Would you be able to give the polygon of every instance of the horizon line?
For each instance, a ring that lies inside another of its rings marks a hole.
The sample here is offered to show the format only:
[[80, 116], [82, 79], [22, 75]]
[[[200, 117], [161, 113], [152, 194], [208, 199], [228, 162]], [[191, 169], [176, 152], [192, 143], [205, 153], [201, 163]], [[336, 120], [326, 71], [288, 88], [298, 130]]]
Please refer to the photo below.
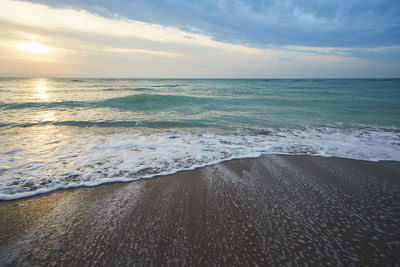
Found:
[[211, 79], [220, 80], [227, 79], [234, 80], [234, 79], [241, 80], [261, 80], [265, 79], [272, 80], [295, 79], [305, 79], [303, 80], [312, 79], [316, 80], [321, 79], [343, 79], [341, 80], [350, 79], [400, 79], [400, 77], [272, 77], [214, 77], [82, 77], [60, 76], [47, 76], [49, 77], [43, 76], [0, 76], [0, 78], [12, 78], [31, 79], [35, 78], [50, 79], [165, 79], [163, 80], [169, 79], [173, 80], [174, 79], [178, 80], [179, 79], [206, 79], [213, 80]]

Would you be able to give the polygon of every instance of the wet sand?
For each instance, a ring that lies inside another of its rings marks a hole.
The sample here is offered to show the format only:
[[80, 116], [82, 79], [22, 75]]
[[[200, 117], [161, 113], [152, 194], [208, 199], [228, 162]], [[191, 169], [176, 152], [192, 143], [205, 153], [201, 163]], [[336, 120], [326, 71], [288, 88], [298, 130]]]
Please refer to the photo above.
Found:
[[400, 263], [400, 162], [371, 162], [334, 158], [299, 156], [270, 155], [254, 159], [235, 160], [173, 175], [127, 183], [108, 184], [92, 188], [81, 188], [57, 191], [49, 194], [18, 200], [0, 202], [0, 265], [106, 265], [110, 266], [195, 265], [296, 265], [395, 265]]

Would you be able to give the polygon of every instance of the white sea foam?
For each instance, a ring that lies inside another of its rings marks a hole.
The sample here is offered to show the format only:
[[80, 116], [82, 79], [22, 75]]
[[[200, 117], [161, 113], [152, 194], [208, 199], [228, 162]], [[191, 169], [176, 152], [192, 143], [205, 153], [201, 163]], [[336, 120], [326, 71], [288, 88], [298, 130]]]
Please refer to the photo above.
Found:
[[236, 134], [224, 134], [203, 130], [197, 132], [181, 131], [149, 132], [99, 134], [93, 133], [75, 133], [69, 136], [58, 133], [51, 133], [43, 130], [41, 135], [36, 133], [29, 136], [15, 136], [1, 143], [3, 154], [0, 159], [0, 199], [5, 200], [14, 199], [52, 191], [56, 189], [83, 186], [93, 186], [105, 183], [121, 181], [129, 181], [174, 173], [183, 170], [188, 170], [220, 162], [228, 159], [255, 157], [265, 154], [300, 154], [359, 159], [372, 161], [387, 160], [400, 161], [400, 132], [395, 129], [370, 128], [366, 129], [309, 128], [301, 130], [280, 129], [242, 130]]

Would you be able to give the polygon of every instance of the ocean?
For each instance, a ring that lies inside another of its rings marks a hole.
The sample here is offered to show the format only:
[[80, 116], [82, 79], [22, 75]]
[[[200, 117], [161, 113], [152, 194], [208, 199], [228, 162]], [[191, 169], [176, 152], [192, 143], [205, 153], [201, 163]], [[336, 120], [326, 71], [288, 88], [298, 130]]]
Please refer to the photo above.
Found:
[[21, 198], [64, 188], [83, 186], [93, 186], [105, 183], [136, 180], [188, 170], [232, 159], [256, 157], [266, 154], [316, 155], [327, 157], [339, 157], [372, 161], [394, 160], [400, 162], [400, 79], [68, 79], [32, 78], [0, 78], [0, 200]]

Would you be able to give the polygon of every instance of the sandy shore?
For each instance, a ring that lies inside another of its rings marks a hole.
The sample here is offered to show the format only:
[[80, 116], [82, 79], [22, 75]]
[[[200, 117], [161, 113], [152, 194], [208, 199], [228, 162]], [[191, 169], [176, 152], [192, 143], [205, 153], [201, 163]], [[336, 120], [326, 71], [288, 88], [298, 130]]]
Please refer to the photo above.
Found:
[[269, 264], [320, 265], [361, 265], [400, 264], [400, 162], [371, 162], [323, 157], [270, 155], [255, 159], [235, 160], [212, 166], [168, 176], [128, 183], [118, 183], [89, 188], [62, 190], [40, 196], [13, 201], [0, 201], [0, 265], [106, 265], [110, 266], [193, 265], [265, 265]]

